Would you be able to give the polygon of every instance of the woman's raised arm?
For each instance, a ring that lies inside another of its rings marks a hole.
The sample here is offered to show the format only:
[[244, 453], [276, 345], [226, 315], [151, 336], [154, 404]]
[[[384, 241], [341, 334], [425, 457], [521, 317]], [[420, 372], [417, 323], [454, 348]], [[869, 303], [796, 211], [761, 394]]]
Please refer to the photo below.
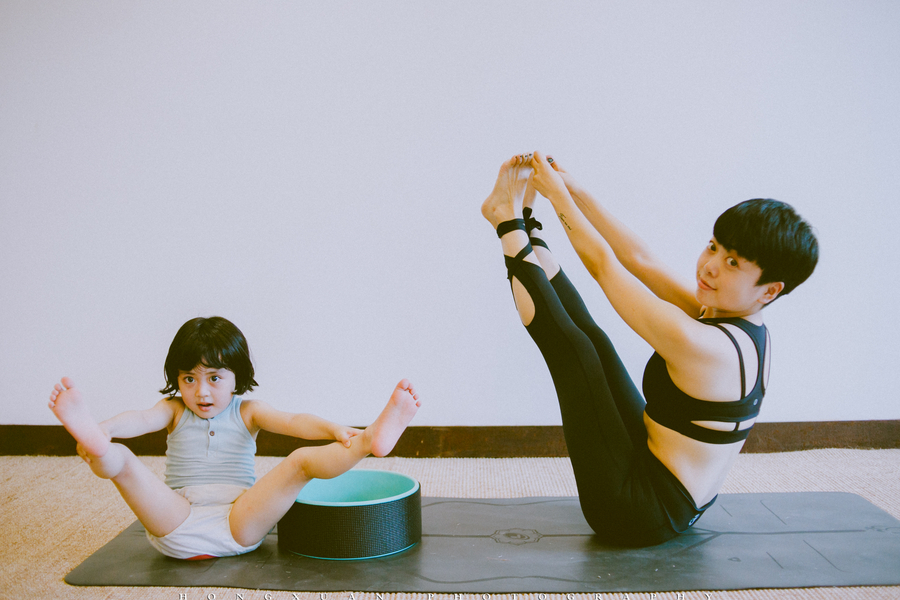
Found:
[[658, 297], [678, 307], [693, 318], [699, 317], [702, 307], [696, 299], [693, 292], [650, 248], [642, 239], [616, 217], [555, 161], [548, 157], [551, 166], [558, 173], [579, 210], [610, 246], [619, 262]]
[[615, 310], [629, 326], [668, 361], [678, 364], [708, 359], [712, 350], [718, 348], [717, 340], [710, 340], [708, 333], [713, 329], [698, 323], [699, 307], [693, 315], [686, 312], [683, 307], [648, 291], [649, 285], [644, 284], [623, 265], [610, 244], [582, 212], [565, 185], [562, 177], [539, 152], [535, 152], [532, 164], [534, 168], [533, 183], [535, 189], [550, 201], [573, 246], [593, 278], [598, 282]]

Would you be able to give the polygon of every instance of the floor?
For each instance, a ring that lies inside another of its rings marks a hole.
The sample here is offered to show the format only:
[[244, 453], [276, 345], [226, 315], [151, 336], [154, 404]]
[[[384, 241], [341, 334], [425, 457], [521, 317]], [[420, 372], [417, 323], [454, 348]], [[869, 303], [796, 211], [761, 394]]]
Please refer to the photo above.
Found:
[[[133, 522], [135, 518], [109, 482], [97, 479], [77, 457], [34, 457], [0, 456], [0, 531], [6, 543], [0, 547], [0, 598], [69, 598], [79, 600], [120, 599], [223, 600], [292, 600], [488, 600], [476, 595], [457, 598], [450, 594], [412, 594], [332, 593], [323, 599], [319, 593], [207, 588], [72, 587], [63, 581], [64, 575]], [[722, 492], [844, 491], [857, 493], [900, 520], [900, 450], [815, 450], [802, 452], [741, 455]], [[421, 481], [424, 496], [465, 497], [512, 497], [577, 495], [570, 465], [566, 458], [444, 459], [369, 458], [360, 467], [403, 472]], [[656, 600], [676, 599], [763, 600], [900, 599], [900, 587], [773, 589], [705, 593], [701, 591], [674, 590], [657, 594]], [[510, 593], [508, 600], [562, 600], [560, 594], [521, 594], [515, 599]], [[265, 473], [281, 459], [273, 457], [258, 457], [257, 474]], [[164, 457], [141, 457], [159, 475], [164, 467]], [[569, 599], [599, 600], [595, 596], [574, 593]], [[653, 599], [651, 594], [630, 594], [628, 600]], [[621, 595], [602, 594], [600, 598], [625, 598]]]

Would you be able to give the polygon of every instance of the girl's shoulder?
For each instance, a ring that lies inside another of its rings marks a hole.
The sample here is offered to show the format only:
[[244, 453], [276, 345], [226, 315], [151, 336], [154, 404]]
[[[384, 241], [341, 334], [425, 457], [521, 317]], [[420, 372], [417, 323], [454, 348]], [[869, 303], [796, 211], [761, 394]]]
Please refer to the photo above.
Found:
[[182, 418], [186, 407], [181, 397], [175, 396], [171, 396], [162, 399], [159, 404], [166, 409], [172, 411], [172, 418], [167, 428], [168, 432], [171, 433]]
[[251, 434], [255, 435], [259, 428], [255, 424], [254, 416], [259, 408], [266, 404], [258, 400], [241, 398], [240, 411], [240, 416], [248, 430]]
[[259, 407], [263, 403], [259, 400], [251, 399], [235, 396], [235, 400], [236, 399], [240, 398], [240, 410], [241, 414], [250, 414]]

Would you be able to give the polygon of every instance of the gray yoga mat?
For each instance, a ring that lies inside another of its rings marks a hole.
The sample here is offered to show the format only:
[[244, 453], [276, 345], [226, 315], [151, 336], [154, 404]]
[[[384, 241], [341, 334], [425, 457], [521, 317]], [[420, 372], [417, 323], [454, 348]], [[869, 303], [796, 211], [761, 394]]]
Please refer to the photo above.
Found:
[[301, 557], [278, 550], [276, 534], [271, 534], [259, 549], [244, 556], [200, 561], [181, 561], [163, 557], [148, 545], [141, 524], [133, 524], [64, 578], [72, 585], [204, 587], [234, 587], [275, 591], [434, 592], [464, 593], [709, 591], [757, 588], [900, 585], [900, 521], [853, 493], [723, 494], [690, 532], [656, 547], [640, 549], [615, 548], [599, 543], [582, 517], [576, 497], [542, 497], [511, 499], [422, 498], [423, 541], [408, 551], [384, 558], [356, 561], [328, 561]]

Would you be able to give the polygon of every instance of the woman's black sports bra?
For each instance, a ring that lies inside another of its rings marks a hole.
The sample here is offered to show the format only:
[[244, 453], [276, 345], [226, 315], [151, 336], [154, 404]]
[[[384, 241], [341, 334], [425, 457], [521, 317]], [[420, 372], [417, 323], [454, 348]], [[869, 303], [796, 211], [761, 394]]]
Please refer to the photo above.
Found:
[[[765, 391], [764, 380], [764, 361], [767, 339], [766, 326], [759, 326], [741, 318], [700, 319], [701, 323], [717, 327], [729, 337], [737, 350], [740, 366], [742, 398], [738, 401], [718, 402], [695, 399], [676, 387], [669, 374], [664, 360], [657, 352], [650, 358], [644, 372], [643, 383], [647, 415], [657, 423], [698, 441], [713, 444], [729, 444], [746, 440], [752, 427], [740, 430], [740, 423], [758, 417]], [[741, 349], [731, 332], [719, 323], [726, 323], [736, 326], [749, 335], [756, 347], [758, 364], [756, 381], [750, 392], [746, 393], [745, 369]], [[714, 421], [735, 424], [733, 431], [721, 431], [697, 425], [694, 421]]]

